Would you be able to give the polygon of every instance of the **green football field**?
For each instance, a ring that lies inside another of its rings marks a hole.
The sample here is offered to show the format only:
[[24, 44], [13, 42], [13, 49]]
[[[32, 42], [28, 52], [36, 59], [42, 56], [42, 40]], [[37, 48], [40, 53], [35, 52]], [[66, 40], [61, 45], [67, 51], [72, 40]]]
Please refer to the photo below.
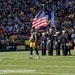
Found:
[[48, 54], [45, 56], [41, 56], [41, 51], [40, 54], [40, 58], [38, 59], [36, 59], [35, 50], [33, 54], [33, 59], [29, 59], [29, 51], [22, 51], [8, 52], [0, 52], [0, 75], [75, 75], [75, 51], [73, 50], [71, 51], [72, 55], [70, 56], [62, 56], [62, 54], [61, 52], [61, 56], [56, 56], [54, 51], [54, 55], [52, 56], [48, 56]]

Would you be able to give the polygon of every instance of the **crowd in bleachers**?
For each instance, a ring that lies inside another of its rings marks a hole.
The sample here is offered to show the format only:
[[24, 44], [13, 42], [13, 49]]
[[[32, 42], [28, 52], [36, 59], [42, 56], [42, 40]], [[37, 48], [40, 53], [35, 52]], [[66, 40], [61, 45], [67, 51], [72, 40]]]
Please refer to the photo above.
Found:
[[72, 30], [73, 33], [75, 33], [75, 0], [0, 0], [0, 28], [4, 29], [3, 30], [1, 34], [0, 32], [0, 35], [9, 39], [11, 35], [12, 36], [15, 35], [26, 36], [30, 35], [30, 30], [32, 25], [32, 21], [35, 15], [43, 8], [45, 8], [46, 14], [49, 12], [47, 11], [54, 10], [55, 14], [55, 18], [56, 24], [55, 24], [58, 30], [59, 29], [66, 29], [67, 27]]

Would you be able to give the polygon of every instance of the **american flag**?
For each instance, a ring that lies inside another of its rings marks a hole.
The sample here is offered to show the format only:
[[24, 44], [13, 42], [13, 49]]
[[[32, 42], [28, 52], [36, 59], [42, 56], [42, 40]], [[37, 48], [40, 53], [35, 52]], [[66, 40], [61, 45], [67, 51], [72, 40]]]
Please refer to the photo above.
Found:
[[43, 26], [47, 26], [47, 17], [46, 17], [44, 9], [42, 9], [42, 10], [38, 12], [38, 13], [33, 20], [32, 25], [32, 27], [35, 27], [35, 29], [39, 29]]

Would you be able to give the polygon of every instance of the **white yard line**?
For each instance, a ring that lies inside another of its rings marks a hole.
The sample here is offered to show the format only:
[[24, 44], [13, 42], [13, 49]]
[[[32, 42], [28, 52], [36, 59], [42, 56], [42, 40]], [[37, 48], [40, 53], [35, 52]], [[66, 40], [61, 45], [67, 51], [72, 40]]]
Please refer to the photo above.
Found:
[[[38, 61], [39, 62], [54, 62], [52, 63], [56, 62], [60, 62], [69, 63], [75, 63], [74, 61]], [[37, 61], [36, 61], [36, 62], [37, 62]]]
[[[55, 68], [59, 67], [64, 68], [69, 68], [67, 67], [71, 68], [75, 68], [75, 66], [57, 66], [59, 65], [53, 66], [49, 65], [45, 65], [44, 67], [57, 67]], [[39, 66], [37, 67], [42, 67], [44, 66], [42, 65], [0, 65], [1, 66], [29, 66], [27, 67], [31, 66], [35, 66], [33, 67]]]
[[4, 74], [13, 73], [32, 73], [36, 71], [34, 70], [19, 70], [13, 69], [15, 70], [0, 70], [0, 74]]
[[[50, 61], [46, 60], [48, 61], [42, 60], [44, 61], [37, 61], [40, 62], [60, 62], [71, 63], [75, 63], [74, 61], [68, 62], [70, 61], [56, 61], [52, 60], [54, 61]], [[0, 58], [1, 62], [3, 60], [7, 60], [9, 58]], [[15, 60], [25, 60], [23, 59], [15, 58], [17, 59]], [[8, 57], [11, 59], [13, 58]], [[14, 57], [13, 59], [15, 59]], [[35, 62], [37, 62], [36, 60]]]
[[48, 72], [37, 72], [34, 70], [20, 70], [14, 69], [16, 70], [0, 70], [0, 74], [4, 74], [15, 73], [19, 73], [23, 74], [21, 73], [27, 74], [25, 73], [30, 74], [32, 73], [33, 74], [39, 74], [46, 75], [44, 74], [49, 75], [75, 75], [75, 73], [54, 73], [50, 72], [52, 73]]
[[0, 60], [3, 60], [1, 57]]
[[75, 75], [75, 73], [55, 73], [43, 72], [36, 72], [36, 74], [48, 75]]
[[44, 74], [48, 75], [46, 74], [51, 75], [74, 75], [70, 73], [54, 73], [42, 72], [36, 72], [36, 74]]

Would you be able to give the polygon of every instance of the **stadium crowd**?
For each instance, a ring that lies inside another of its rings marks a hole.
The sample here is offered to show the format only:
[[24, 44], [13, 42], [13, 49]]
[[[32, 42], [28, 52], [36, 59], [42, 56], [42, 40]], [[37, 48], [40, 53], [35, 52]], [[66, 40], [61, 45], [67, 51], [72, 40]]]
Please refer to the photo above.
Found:
[[3, 38], [7, 41], [12, 41], [10, 40], [14, 41], [15, 38], [29, 38], [30, 34], [30, 32], [32, 25], [32, 21], [35, 15], [43, 8], [45, 8], [46, 14], [49, 12], [47, 11], [54, 10], [55, 14], [55, 18], [56, 24], [55, 22], [56, 29], [61, 30], [66, 29], [64, 30], [68, 29], [69, 32], [69, 30], [73, 32], [70, 34], [74, 33], [75, 35], [75, 1], [73, 0], [0, 0], [0, 36], [0, 40], [2, 40], [1, 38]]

